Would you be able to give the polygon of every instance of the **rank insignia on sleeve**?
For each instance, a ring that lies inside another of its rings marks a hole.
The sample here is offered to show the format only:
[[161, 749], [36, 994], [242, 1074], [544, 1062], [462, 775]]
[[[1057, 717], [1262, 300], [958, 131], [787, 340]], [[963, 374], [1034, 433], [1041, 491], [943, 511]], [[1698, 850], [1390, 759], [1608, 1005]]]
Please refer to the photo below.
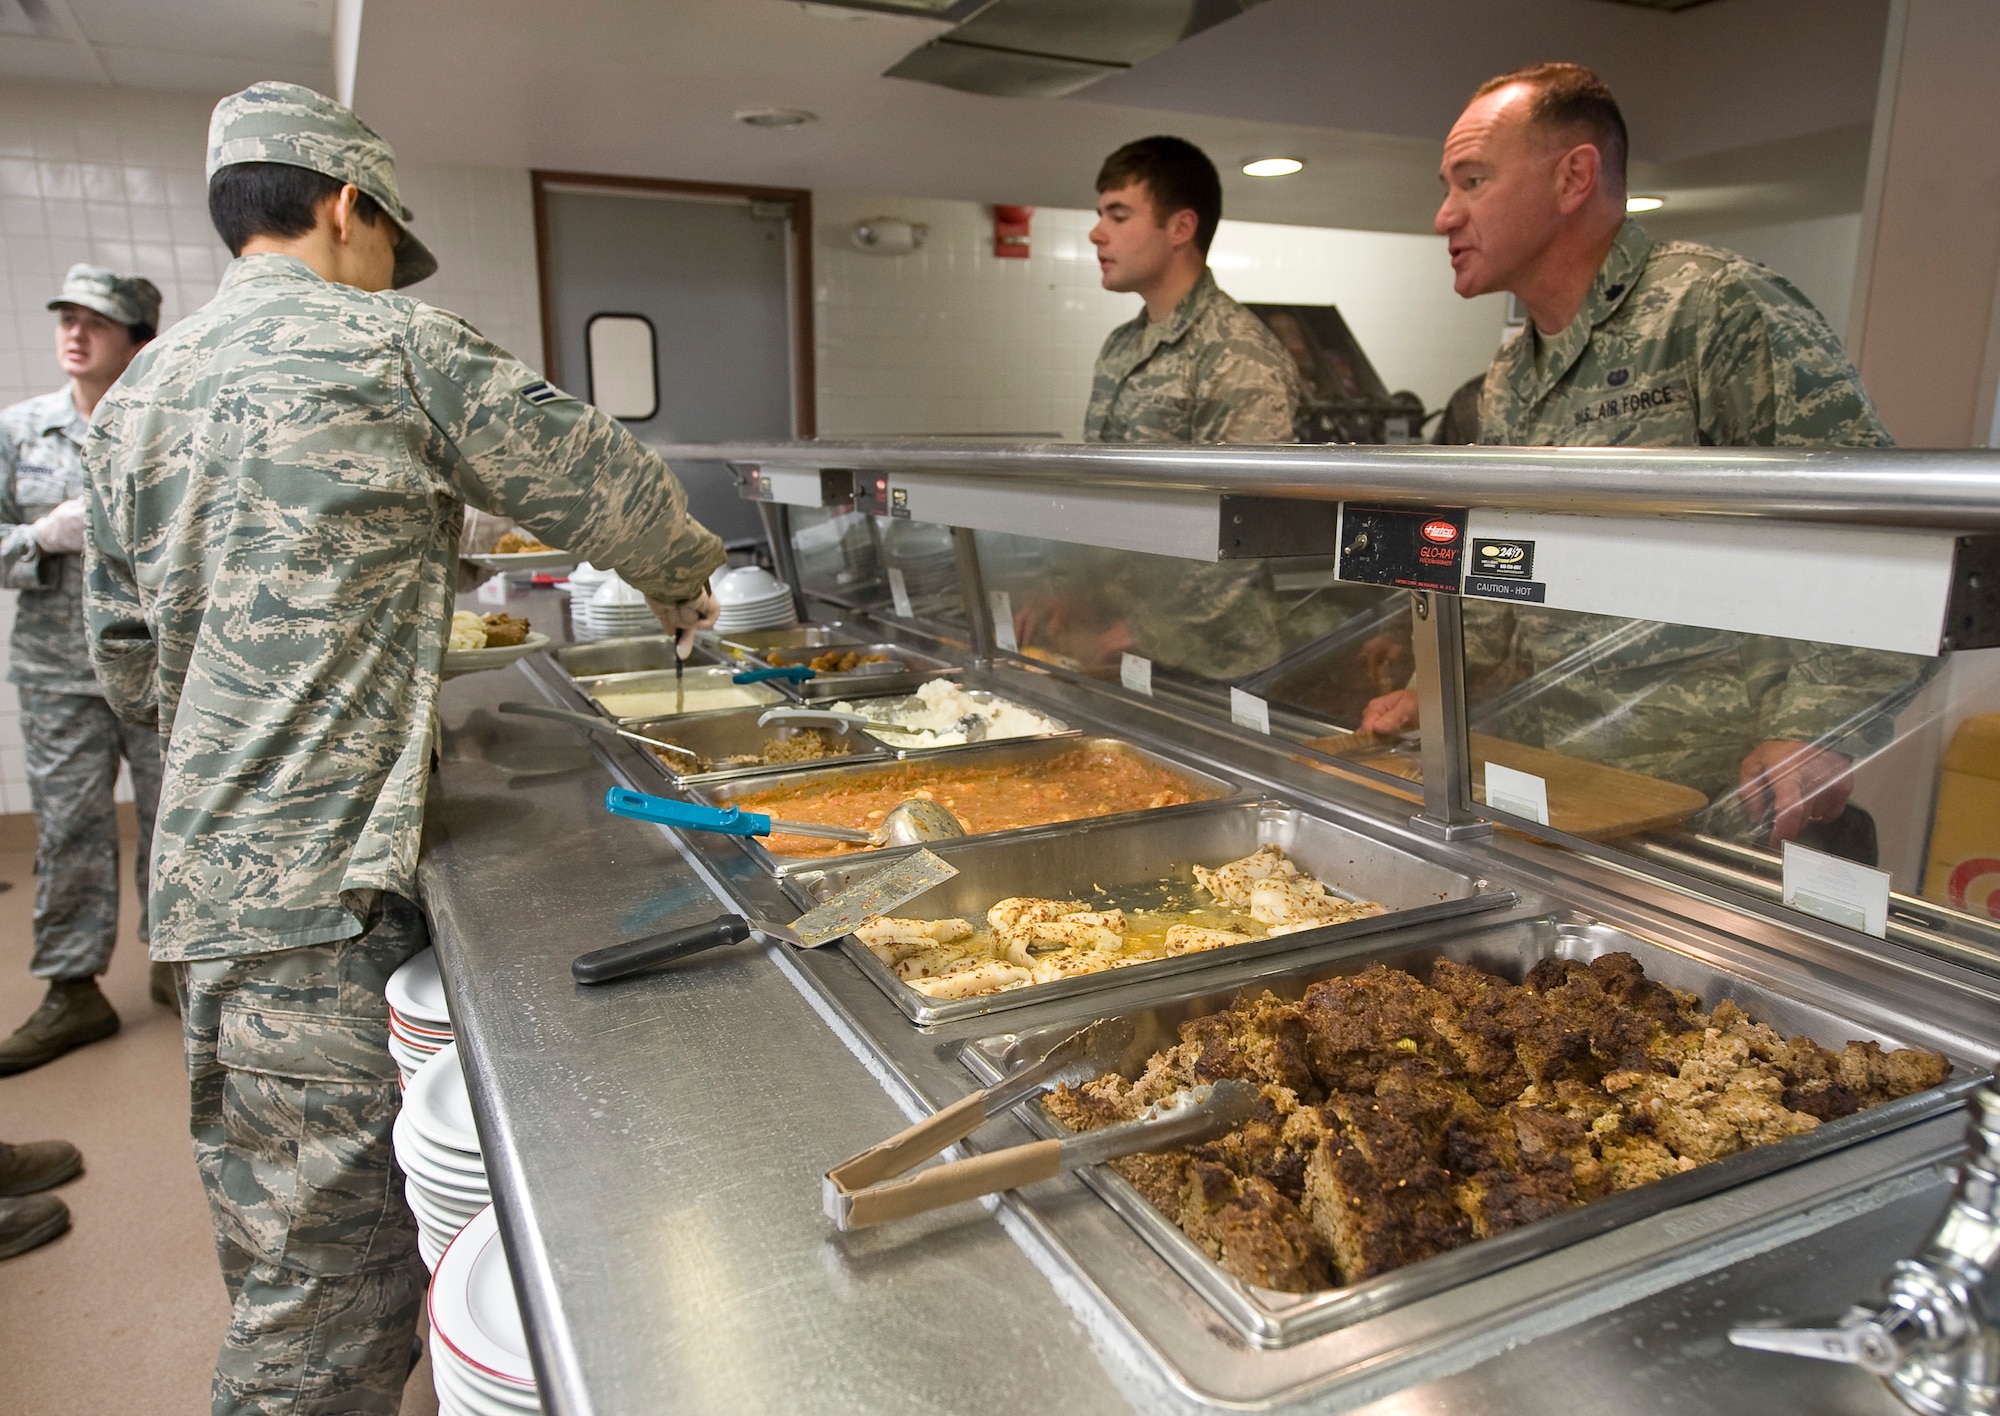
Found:
[[1606, 377], [1606, 383], [1612, 387], [1618, 387], [1626, 383], [1630, 376], [1630, 370], [1621, 368], [1610, 371]]
[[524, 387], [519, 391], [522, 398], [532, 404], [538, 405], [569, 398], [567, 394], [544, 380], [539, 380]]

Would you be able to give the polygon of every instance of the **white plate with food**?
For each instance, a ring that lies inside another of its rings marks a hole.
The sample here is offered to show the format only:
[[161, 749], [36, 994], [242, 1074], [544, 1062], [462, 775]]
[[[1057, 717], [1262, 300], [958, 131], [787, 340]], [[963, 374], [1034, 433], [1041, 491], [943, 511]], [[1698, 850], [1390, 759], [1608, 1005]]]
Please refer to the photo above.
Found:
[[551, 549], [547, 550], [512, 553], [493, 553], [469, 555], [462, 558], [493, 571], [505, 573], [521, 573], [571, 568], [579, 562], [579, 557], [569, 552]]
[[522, 643], [510, 646], [461, 650], [448, 650], [443, 660], [442, 671], [448, 675], [478, 672], [504, 667], [547, 645], [550, 641], [546, 634], [532, 631]]

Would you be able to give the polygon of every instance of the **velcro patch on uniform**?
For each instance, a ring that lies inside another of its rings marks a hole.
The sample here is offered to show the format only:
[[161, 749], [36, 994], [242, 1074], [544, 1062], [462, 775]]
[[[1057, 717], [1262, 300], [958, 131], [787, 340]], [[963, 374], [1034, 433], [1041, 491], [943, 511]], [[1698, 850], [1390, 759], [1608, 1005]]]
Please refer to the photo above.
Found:
[[539, 380], [520, 389], [520, 396], [531, 404], [538, 405], [560, 400], [571, 399], [569, 395], [544, 380]]

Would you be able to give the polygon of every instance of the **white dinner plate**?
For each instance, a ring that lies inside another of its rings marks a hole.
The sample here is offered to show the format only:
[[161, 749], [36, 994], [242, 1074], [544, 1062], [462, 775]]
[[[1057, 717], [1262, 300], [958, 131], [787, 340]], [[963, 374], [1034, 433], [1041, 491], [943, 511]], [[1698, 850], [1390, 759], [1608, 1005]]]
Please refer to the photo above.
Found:
[[576, 555], [562, 550], [548, 550], [535, 552], [493, 553], [467, 556], [462, 559], [496, 571], [511, 573], [522, 573], [543, 570], [565, 569], [577, 565], [581, 559]]
[[436, 1040], [441, 1043], [453, 1040], [455, 1034], [448, 1018], [438, 1019], [412, 1015], [399, 1010], [392, 1005], [388, 1013], [391, 1026], [401, 1031], [412, 1041]]
[[498, 1379], [480, 1371], [460, 1357], [446, 1344], [435, 1344], [433, 1364], [437, 1365], [440, 1356], [455, 1382], [460, 1388], [498, 1402], [509, 1411], [541, 1410], [538, 1389], [525, 1389], [510, 1382]]
[[405, 1099], [405, 1112], [420, 1135], [449, 1148], [478, 1155], [481, 1150], [455, 1043], [446, 1045], [420, 1068]]
[[492, 1194], [483, 1177], [466, 1175], [437, 1168], [399, 1151], [398, 1161], [409, 1182], [422, 1187], [427, 1193], [439, 1196], [457, 1206], [476, 1209], [491, 1201]]
[[416, 1025], [449, 1029], [451, 1025], [446, 997], [434, 949], [426, 948], [410, 958], [391, 975], [385, 989], [388, 1005], [406, 1021]]
[[442, 1201], [432, 1192], [425, 1191], [413, 1181], [406, 1183], [406, 1201], [418, 1220], [419, 1226], [429, 1228], [445, 1239], [451, 1237], [464, 1228], [483, 1206], [476, 1203], [453, 1204]]
[[469, 1178], [484, 1178], [486, 1172], [481, 1155], [442, 1146], [425, 1136], [408, 1119], [407, 1102], [404, 1114], [398, 1118], [394, 1128], [394, 1147], [398, 1158], [413, 1154], [419, 1163], [449, 1173], [461, 1174]]
[[532, 1393], [535, 1383], [510, 1274], [498, 1233], [496, 1212], [490, 1205], [474, 1218], [448, 1248], [429, 1292], [428, 1307], [431, 1329], [454, 1353], [485, 1376]]
[[458, 650], [447, 650], [443, 658], [442, 672], [449, 676], [484, 671], [504, 667], [546, 646], [549, 642], [549, 635], [531, 631], [522, 644], [504, 647]]
[[[463, 1416], [516, 1416], [520, 1413], [540, 1412], [542, 1408], [535, 1393], [521, 1393], [498, 1385], [483, 1388], [473, 1381], [473, 1370], [452, 1356], [447, 1349], [441, 1357], [433, 1356], [433, 1382], [438, 1394], [440, 1416], [459, 1413]], [[506, 1396], [498, 1394], [504, 1388]]]

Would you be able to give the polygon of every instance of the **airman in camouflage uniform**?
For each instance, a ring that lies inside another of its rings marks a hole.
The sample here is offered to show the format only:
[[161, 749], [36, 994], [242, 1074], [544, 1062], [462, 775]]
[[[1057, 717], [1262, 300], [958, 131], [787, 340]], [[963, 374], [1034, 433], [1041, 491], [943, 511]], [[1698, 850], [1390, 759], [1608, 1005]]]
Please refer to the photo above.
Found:
[[[1165, 322], [1151, 323], [1145, 311], [1109, 334], [1096, 363], [1084, 438], [1097, 442], [1290, 443], [1302, 385], [1294, 362], [1263, 321], [1217, 287], [1212, 272], [1206, 272]], [[1191, 563], [1175, 558], [1116, 556], [1110, 592], [1122, 608], [1135, 651], [1163, 666], [1216, 679], [1238, 678], [1268, 667], [1280, 656], [1276, 598], [1267, 568], [1260, 565]]]
[[1260, 318], [1218, 288], [1212, 272], [1206, 270], [1166, 321], [1152, 322], [1145, 311], [1110, 332], [1096, 361], [1084, 437], [1091, 442], [1166, 442], [1252, 444], [1291, 442], [1302, 387], [1294, 361]]
[[[147, 864], [160, 771], [160, 741], [151, 729], [122, 724], [108, 706], [91, 663], [83, 614], [82, 499], [87, 487], [81, 457], [89, 419], [78, 407], [79, 375], [69, 386], [0, 411], [0, 584], [20, 592], [11, 640], [9, 678], [18, 688], [28, 781], [38, 826], [31, 975], [51, 981], [48, 995], [30, 1020], [0, 1044], [0, 1074], [25, 1070], [118, 1030], [119, 1018], [94, 982], [109, 966], [116, 935], [118, 904], [118, 833], [114, 789], [121, 758], [130, 767], [139, 833], [135, 864], [141, 945], [146, 943]], [[160, 293], [148, 280], [81, 263], [71, 268], [51, 308], [102, 316], [98, 336], [120, 341], [120, 348], [65, 356], [109, 360], [95, 371], [99, 388], [117, 376], [136, 343], [149, 339], [159, 320]], [[94, 407], [95, 387], [81, 394]], [[59, 353], [69, 331], [58, 330]]]
[[[215, 1412], [395, 1412], [425, 1280], [391, 1147], [397, 1072], [387, 1052], [386, 978], [427, 940], [422, 915], [411, 902], [462, 507], [487, 509], [619, 573], [661, 604], [697, 604], [722, 546], [687, 515], [684, 490], [665, 465], [614, 420], [560, 391], [456, 317], [404, 296], [331, 280], [300, 255], [264, 249], [232, 263], [214, 300], [146, 352], [100, 411], [86, 455], [92, 490], [87, 606], [99, 677], [120, 716], [164, 728], [168, 741], [153, 869], [153, 954], [181, 964], [195, 1142], [234, 1312], [213, 1385]], [[437, 265], [410, 232], [388, 145], [341, 105], [296, 85], [264, 83], [221, 101], [210, 126], [211, 198], [276, 163], [332, 178], [302, 252], [364, 193], [387, 219], [395, 270], [369, 279], [404, 286]]]

